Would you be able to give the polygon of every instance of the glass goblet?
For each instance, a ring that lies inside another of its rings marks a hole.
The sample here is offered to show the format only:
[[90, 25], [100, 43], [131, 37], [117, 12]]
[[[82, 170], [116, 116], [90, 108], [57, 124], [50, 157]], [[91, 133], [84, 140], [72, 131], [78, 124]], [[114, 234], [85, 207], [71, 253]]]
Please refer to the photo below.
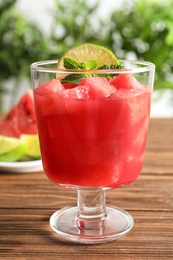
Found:
[[[57, 60], [38, 62], [31, 64], [31, 72], [38, 129], [44, 171], [49, 179], [56, 184], [77, 190], [77, 206], [64, 208], [57, 211], [50, 217], [50, 226], [62, 241], [90, 244], [108, 242], [119, 238], [130, 231], [134, 223], [132, 216], [126, 211], [114, 206], [106, 206], [106, 189], [115, 189], [131, 183], [138, 177], [141, 172], [146, 144], [150, 112], [151, 95], [154, 79], [154, 73], [155, 67], [152, 63], [140, 61], [121, 61], [124, 69], [96, 70], [90, 71], [57, 69]], [[79, 84], [68, 82], [67, 78], [82, 78]]]

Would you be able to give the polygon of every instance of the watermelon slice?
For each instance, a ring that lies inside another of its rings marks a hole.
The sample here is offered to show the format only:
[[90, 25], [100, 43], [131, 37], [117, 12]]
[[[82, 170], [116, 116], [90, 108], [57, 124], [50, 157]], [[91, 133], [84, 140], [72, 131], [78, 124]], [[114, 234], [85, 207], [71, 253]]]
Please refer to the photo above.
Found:
[[29, 88], [24, 95], [22, 97], [19, 102], [19, 103], [12, 107], [12, 108], [2, 121], [0, 123], [0, 134], [6, 136], [19, 138], [21, 134], [37, 134], [37, 129], [35, 111], [34, 106], [33, 95], [33, 91]]
[[137, 80], [132, 74], [128, 73], [126, 74], [121, 74], [116, 77], [114, 77], [114, 78], [110, 80], [110, 84], [114, 85], [117, 89], [141, 89], [142, 87], [141, 83], [138, 81]]
[[61, 91], [64, 90], [64, 87], [58, 79], [54, 79], [40, 86], [36, 89], [35, 88], [35, 92], [41, 95], [51, 95]]
[[87, 86], [79, 86], [69, 89], [67, 89], [63, 92], [64, 96], [64, 97], [72, 99], [87, 100], [89, 99], [89, 87]]
[[106, 98], [110, 96], [110, 95], [116, 91], [116, 88], [107, 81], [107, 79], [98, 77], [86, 77], [88, 78], [84, 78], [80, 83], [79, 86], [88, 86], [89, 90], [89, 95], [90, 97], [95, 99], [102, 98]]

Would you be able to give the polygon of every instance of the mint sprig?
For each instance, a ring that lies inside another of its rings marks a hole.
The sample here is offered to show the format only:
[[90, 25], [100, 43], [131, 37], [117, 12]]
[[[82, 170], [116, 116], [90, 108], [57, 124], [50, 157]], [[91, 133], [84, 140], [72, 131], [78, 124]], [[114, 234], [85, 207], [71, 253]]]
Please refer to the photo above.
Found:
[[63, 60], [65, 69], [71, 69], [92, 70], [97, 68], [97, 62], [95, 60], [91, 60], [87, 63], [86, 64], [82, 62], [78, 62], [74, 60], [71, 58], [64, 58]]
[[[63, 59], [63, 64], [65, 69], [85, 70], [89, 70], [88, 71], [92, 70], [97, 69], [98, 66], [96, 61], [95, 60], [91, 60], [86, 63], [76, 61], [71, 58], [67, 58], [67, 57]], [[60, 81], [63, 83], [72, 82], [70, 83], [78, 84], [80, 83], [82, 79], [91, 76], [95, 76], [95, 74], [87, 73], [83, 73], [79, 74], [74, 73], [68, 75]], [[100, 70], [117, 69], [121, 69], [124, 67], [120, 64], [114, 64], [106, 65], [106, 64], [98, 68]], [[105, 74], [100, 74], [100, 77], [107, 77], [107, 75]], [[115, 74], [113, 75], [109, 75], [109, 78], [115, 76]]]
[[97, 62], [95, 60], [91, 60], [87, 63], [86, 68], [88, 70], [93, 70], [97, 68]]
[[74, 84], [79, 84], [83, 78], [88, 77], [88, 74], [70, 74], [68, 75], [60, 81], [62, 82], [60, 83], [69, 83], [70, 82]]
[[64, 65], [63, 63], [65, 69], [80, 69], [84, 70], [86, 66], [85, 65], [83, 62], [78, 62], [70, 58], [64, 58], [63, 61]]
[[124, 68], [124, 66], [120, 64], [113, 64], [109, 65], [104, 65], [98, 68], [98, 70], [102, 70], [115, 69], [120, 69]]

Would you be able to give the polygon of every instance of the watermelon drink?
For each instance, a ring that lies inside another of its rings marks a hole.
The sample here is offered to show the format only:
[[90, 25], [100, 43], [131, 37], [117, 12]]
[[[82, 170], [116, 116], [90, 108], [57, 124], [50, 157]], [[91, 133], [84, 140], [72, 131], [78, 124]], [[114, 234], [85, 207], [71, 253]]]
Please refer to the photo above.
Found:
[[61, 83], [58, 79], [54, 79], [42, 85], [35, 89], [34, 93], [38, 123], [38, 127], [40, 130], [40, 135], [43, 165], [46, 173], [49, 179], [58, 184], [67, 186], [106, 187], [118, 187], [129, 183], [135, 180], [141, 171], [146, 141], [149, 117], [151, 92], [149, 87], [141, 84], [131, 74], [122, 74], [109, 81], [99, 77], [90, 77], [83, 79], [79, 85], [73, 88], [67, 89]]
[[[143, 162], [148, 129], [151, 98], [154, 76], [154, 65], [148, 62], [126, 61], [121, 61], [121, 65], [114, 57], [108, 64], [114, 64], [110, 66], [102, 64], [98, 57], [100, 67], [95, 68], [91, 56], [85, 64], [71, 59], [64, 60], [64, 64], [71, 69], [63, 68], [61, 61], [47, 61], [37, 62], [31, 65], [31, 71], [34, 93], [35, 106], [42, 158], [44, 170], [48, 178], [56, 184], [69, 188], [77, 189], [77, 206], [64, 208], [57, 211], [50, 217], [50, 226], [62, 241], [89, 244], [108, 242], [117, 239], [130, 231], [133, 226], [133, 218], [128, 212], [113, 206], [106, 206], [105, 190], [121, 187], [134, 181], [140, 174]], [[87, 56], [82, 58], [88, 58], [88, 53], [95, 55], [95, 45], [89, 45], [90, 52], [87, 51]], [[113, 54], [106, 51], [106, 59], [112, 59]], [[88, 45], [84, 44], [80, 53], [84, 54]], [[96, 47], [104, 55], [105, 47]], [[75, 57], [76, 50], [69, 56]], [[86, 63], [88, 67], [83, 69]]]

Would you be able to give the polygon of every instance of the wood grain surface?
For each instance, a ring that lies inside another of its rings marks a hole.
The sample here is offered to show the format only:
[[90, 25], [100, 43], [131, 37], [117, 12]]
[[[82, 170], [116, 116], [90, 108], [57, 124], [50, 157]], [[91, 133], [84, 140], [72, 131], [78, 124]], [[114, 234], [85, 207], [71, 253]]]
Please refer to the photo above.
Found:
[[118, 240], [106, 244], [88, 245], [65, 244], [57, 239], [49, 227], [49, 217], [53, 212], [62, 207], [76, 204], [76, 192], [72, 190], [60, 187], [50, 182], [43, 172], [33, 173], [6, 173], [0, 172], [0, 259], [21, 259], [25, 260], [34, 259], [65, 259], [88, 259], [92, 260], [99, 259], [131, 259], [145, 259], [149, 260], [156, 259], [173, 259], [173, 119], [151, 119], [144, 164], [142, 172], [139, 178], [132, 184], [126, 187], [120, 189], [107, 191], [107, 203], [123, 208], [130, 212], [134, 218], [135, 224], [131, 232]]

